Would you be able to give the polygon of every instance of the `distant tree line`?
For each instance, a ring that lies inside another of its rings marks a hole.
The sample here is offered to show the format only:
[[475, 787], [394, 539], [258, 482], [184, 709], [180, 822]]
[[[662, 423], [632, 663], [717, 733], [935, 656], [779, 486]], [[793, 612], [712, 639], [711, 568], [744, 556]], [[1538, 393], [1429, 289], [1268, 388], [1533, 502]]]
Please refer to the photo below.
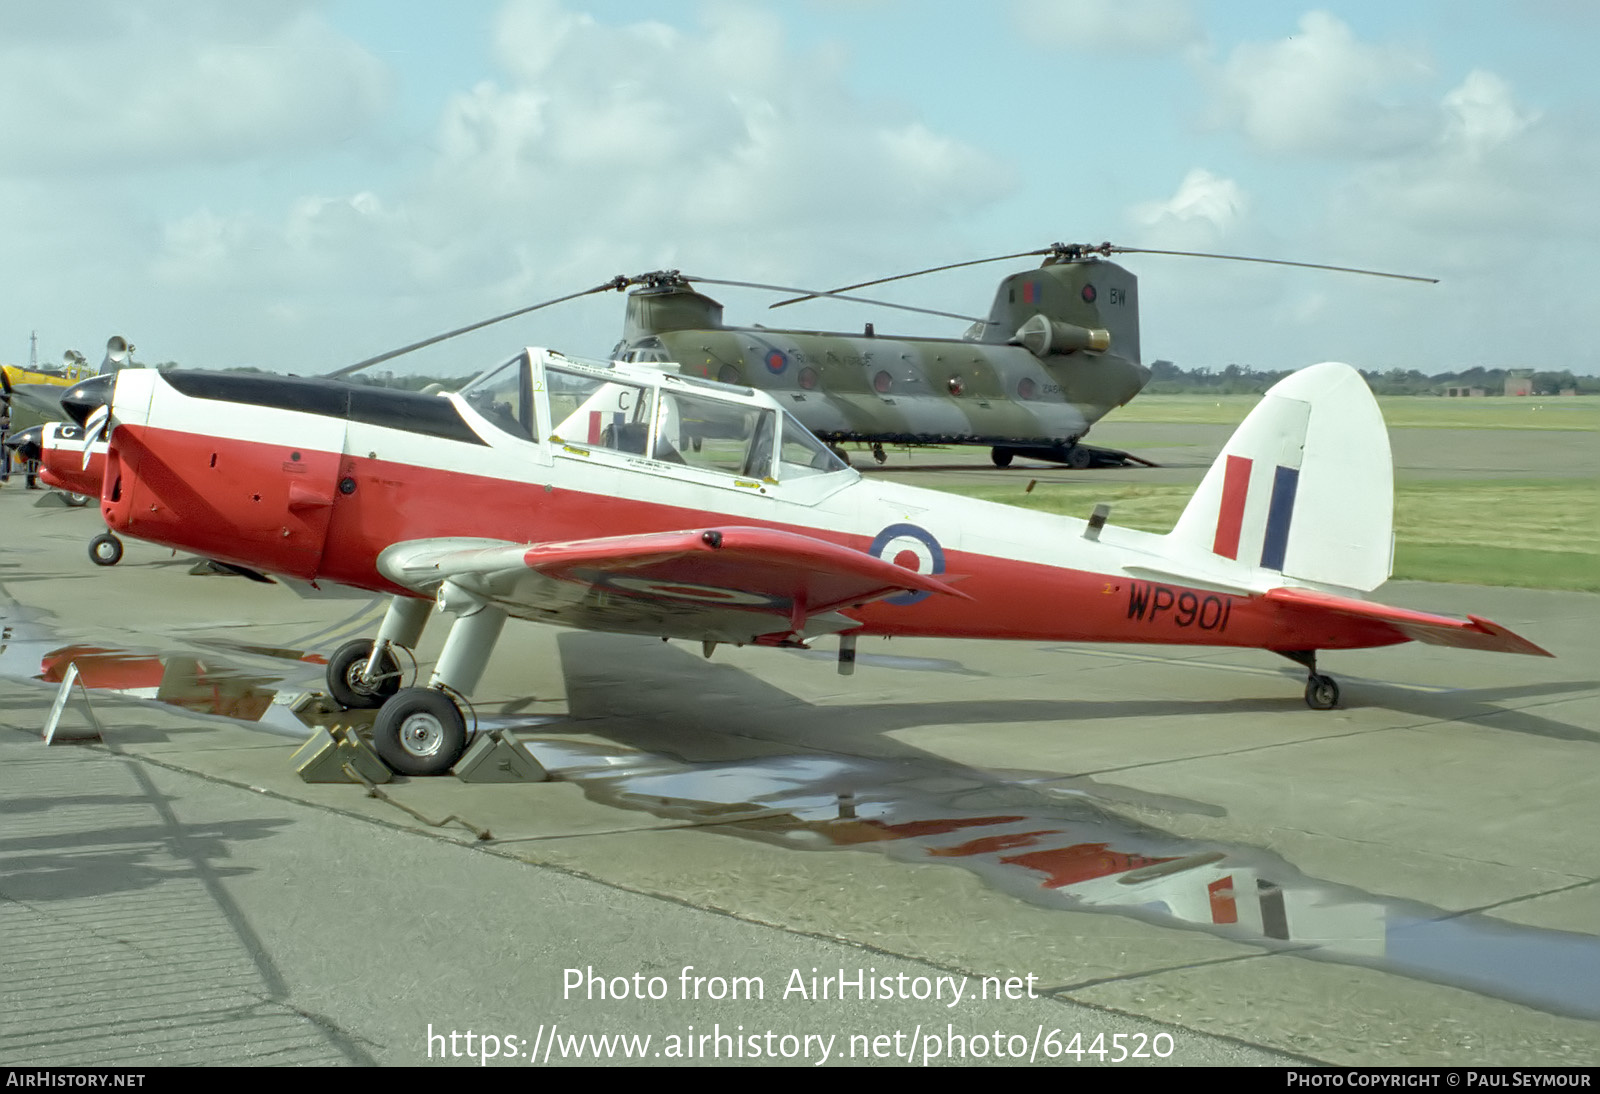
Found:
[[[1153, 393], [1260, 394], [1294, 370], [1258, 371], [1247, 365], [1231, 364], [1218, 373], [1204, 366], [1187, 371], [1164, 359], [1151, 364], [1152, 378], [1145, 391]], [[1528, 370], [1490, 369], [1475, 367], [1464, 371], [1426, 375], [1417, 370], [1360, 371], [1376, 395], [1442, 395], [1450, 387], [1483, 388], [1491, 395], [1502, 394], [1507, 376], [1529, 376]], [[1581, 394], [1600, 394], [1600, 377], [1576, 376], [1569, 370], [1558, 371], [1533, 371], [1531, 375], [1533, 395], [1557, 395], [1563, 390], [1574, 389]]]

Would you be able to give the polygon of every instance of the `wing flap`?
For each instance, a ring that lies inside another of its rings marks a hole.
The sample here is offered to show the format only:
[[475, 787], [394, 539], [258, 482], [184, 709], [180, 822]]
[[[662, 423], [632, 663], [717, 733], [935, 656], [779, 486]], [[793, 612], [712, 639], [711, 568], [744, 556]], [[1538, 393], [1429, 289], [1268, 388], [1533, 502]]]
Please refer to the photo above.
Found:
[[1265, 593], [1265, 600], [1298, 608], [1308, 608], [1385, 624], [1405, 638], [1430, 644], [1460, 648], [1550, 657], [1554, 655], [1506, 628], [1477, 616], [1469, 615], [1466, 620], [1326, 594], [1305, 589], [1281, 587]]

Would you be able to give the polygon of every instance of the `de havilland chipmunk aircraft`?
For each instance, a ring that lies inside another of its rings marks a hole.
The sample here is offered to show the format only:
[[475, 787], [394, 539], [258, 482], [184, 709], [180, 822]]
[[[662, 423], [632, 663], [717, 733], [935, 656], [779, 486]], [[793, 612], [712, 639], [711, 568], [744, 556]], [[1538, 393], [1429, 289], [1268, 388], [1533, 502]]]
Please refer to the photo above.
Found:
[[[327, 687], [344, 706], [375, 708], [374, 747], [398, 773], [429, 776], [450, 770], [470, 736], [463, 709], [508, 618], [703, 642], [795, 647], [837, 635], [841, 671], [851, 670], [860, 636], [920, 636], [1251, 647], [1276, 652], [1307, 668], [1306, 703], [1320, 710], [1337, 704], [1338, 685], [1317, 670], [1317, 652], [1417, 642], [1549, 657], [1545, 650], [1493, 623], [1391, 607], [1365, 599], [1391, 572], [1392, 470], [1385, 424], [1364, 379], [1346, 364], [1315, 364], [1274, 385], [1233, 435], [1168, 535], [1108, 525], [1102, 509], [1086, 522], [860, 477], [766, 393], [640, 365], [586, 362], [530, 348], [449, 395], [418, 394], [317, 379], [189, 371], [128, 370], [81, 384], [62, 400], [83, 434], [48, 426], [36, 437], [51, 484], [96, 494], [112, 531], [289, 579], [351, 586], [391, 596], [375, 638], [346, 644], [329, 658]], [[427, 686], [402, 687], [396, 647], [415, 648], [434, 607], [453, 621]]]

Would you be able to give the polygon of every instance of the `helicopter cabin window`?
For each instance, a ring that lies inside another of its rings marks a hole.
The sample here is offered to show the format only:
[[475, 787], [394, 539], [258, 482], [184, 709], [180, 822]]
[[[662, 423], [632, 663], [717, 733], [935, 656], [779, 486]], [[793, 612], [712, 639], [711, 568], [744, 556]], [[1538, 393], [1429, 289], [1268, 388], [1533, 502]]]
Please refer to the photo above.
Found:
[[472, 408], [493, 424], [510, 434], [529, 441], [537, 439], [536, 421], [529, 388], [529, 365], [524, 357], [519, 356], [473, 381], [462, 393], [465, 400]]
[[779, 479], [785, 481], [812, 475], [824, 474], [845, 469], [848, 465], [821, 441], [807, 430], [788, 412], [783, 413], [782, 438], [779, 454]]
[[633, 383], [548, 367], [545, 371], [545, 384], [548, 391], [553, 440], [568, 444], [605, 448], [637, 455], [646, 455], [653, 406], [652, 389]]
[[693, 467], [759, 479], [771, 478], [774, 470], [774, 413], [761, 407], [670, 391], [662, 391], [655, 458], [675, 462], [681, 462]]

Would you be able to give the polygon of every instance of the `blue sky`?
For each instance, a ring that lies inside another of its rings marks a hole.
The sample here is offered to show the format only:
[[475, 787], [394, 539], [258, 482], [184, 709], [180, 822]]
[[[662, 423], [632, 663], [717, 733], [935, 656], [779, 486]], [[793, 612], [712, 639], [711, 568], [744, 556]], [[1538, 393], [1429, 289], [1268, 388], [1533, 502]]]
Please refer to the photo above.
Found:
[[[0, 360], [25, 361], [32, 329], [46, 361], [72, 346], [95, 358], [109, 333], [126, 334], [145, 360], [318, 372], [479, 318], [640, 271], [669, 265], [709, 277], [826, 286], [1066, 240], [1258, 255], [1439, 276], [1438, 286], [1157, 256], [1124, 259], [1140, 279], [1145, 353], [1190, 366], [1284, 368], [1332, 358], [1371, 368], [1548, 367], [1600, 372], [1588, 327], [1599, 303], [1600, 181], [1600, 6], [1583, 0], [1370, 3], [1030, 0], [793, 0], [767, 3], [487, 2], [64, 0], [0, 6], [0, 152]], [[416, 356], [414, 368], [460, 372], [533, 343], [601, 356], [618, 337], [623, 301], [610, 294], [528, 317]], [[724, 291], [729, 321], [957, 336], [962, 324], [826, 303], [767, 314], [768, 296]], [[957, 312], [984, 313], [1005, 263], [895, 285], [883, 297]]]

